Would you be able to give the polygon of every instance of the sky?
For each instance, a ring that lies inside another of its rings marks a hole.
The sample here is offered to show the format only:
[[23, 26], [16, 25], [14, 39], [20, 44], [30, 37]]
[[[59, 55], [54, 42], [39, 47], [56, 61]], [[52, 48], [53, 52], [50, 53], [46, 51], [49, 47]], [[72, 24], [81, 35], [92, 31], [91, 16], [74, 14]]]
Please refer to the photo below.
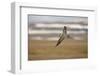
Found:
[[78, 17], [72, 16], [57, 16], [43, 15], [28, 15], [28, 22], [29, 24], [40, 23], [61, 23], [59, 22], [63, 23], [74, 22], [78, 23], [76, 22], [82, 22], [86, 24], [88, 23], [88, 18], [86, 17], [80, 17], [76, 16]]
[[[73, 29], [75, 29], [77, 30], [72, 31], [74, 30], [67, 31], [68, 33], [73, 34], [75, 35], [72, 37], [78, 37], [79, 40], [83, 34], [84, 35], [86, 33], [85, 29], [84, 31], [82, 30], [84, 27], [83, 26], [79, 24], [80, 25], [75, 24], [73, 25], [71, 24], [70, 27], [69, 26], [68, 24], [68, 26], [66, 24], [62, 24], [63, 23], [70, 23], [74, 22], [72, 23], [76, 22], [75, 23], [81, 22], [86, 24], [86, 26], [88, 22], [88, 18], [86, 17], [78, 17], [72, 16], [74, 17], [70, 16], [55, 16], [41, 15], [28, 15], [29, 27], [30, 27], [29, 30], [30, 38], [34, 39], [45, 40], [43, 39], [54, 40], [58, 40], [59, 36], [60, 33], [61, 35], [63, 28], [63, 26], [67, 26], [67, 27]], [[44, 24], [47, 23], [53, 23], [49, 25], [50, 24]], [[54, 23], [58, 23], [58, 24], [52, 24]], [[81, 29], [80, 31], [78, 30], [77, 29]], [[60, 28], [60, 30], [57, 29]], [[86, 28], [87, 30], [87, 25]], [[59, 23], [61, 23], [60, 25]], [[41, 24], [38, 24], [39, 23]]]

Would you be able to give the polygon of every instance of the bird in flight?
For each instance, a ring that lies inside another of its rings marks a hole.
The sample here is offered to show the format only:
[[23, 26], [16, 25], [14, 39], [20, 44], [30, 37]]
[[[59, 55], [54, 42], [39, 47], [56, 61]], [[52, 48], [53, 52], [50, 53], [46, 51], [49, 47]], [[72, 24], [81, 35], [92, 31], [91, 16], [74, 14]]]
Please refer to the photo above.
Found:
[[67, 35], [67, 38], [71, 38], [70, 37], [67, 33], [67, 27], [65, 26], [64, 25], [63, 32], [60, 37], [58, 41], [57, 42], [56, 46], [58, 46], [66, 37]]

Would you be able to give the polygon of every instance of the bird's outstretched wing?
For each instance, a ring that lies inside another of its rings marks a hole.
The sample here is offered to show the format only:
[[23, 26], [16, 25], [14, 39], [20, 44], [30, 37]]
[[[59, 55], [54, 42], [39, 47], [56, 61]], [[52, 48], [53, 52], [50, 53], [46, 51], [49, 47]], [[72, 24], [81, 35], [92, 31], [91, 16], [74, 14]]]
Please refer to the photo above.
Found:
[[68, 40], [69, 39], [73, 39], [73, 37], [69, 35], [67, 35]]
[[66, 27], [64, 26], [63, 32], [60, 37], [58, 41], [57, 42], [56, 46], [58, 46], [65, 38], [66, 31]]
[[57, 46], [63, 41], [65, 37], [63, 35], [63, 33], [57, 42], [56, 46]]

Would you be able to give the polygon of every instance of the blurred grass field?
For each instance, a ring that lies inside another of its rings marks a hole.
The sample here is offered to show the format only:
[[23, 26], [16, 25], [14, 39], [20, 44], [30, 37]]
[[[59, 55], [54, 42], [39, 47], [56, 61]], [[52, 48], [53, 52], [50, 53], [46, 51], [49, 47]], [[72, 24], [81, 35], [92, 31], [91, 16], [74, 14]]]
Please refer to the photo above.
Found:
[[29, 39], [28, 42], [28, 60], [43, 60], [58, 59], [70, 59], [83, 58], [87, 58], [88, 56], [88, 47], [87, 47], [88, 45], [86, 40], [79, 40], [65, 39], [60, 45], [56, 47], [55, 44], [56, 46], [57, 41], [53, 41], [39, 40], [33, 40]]

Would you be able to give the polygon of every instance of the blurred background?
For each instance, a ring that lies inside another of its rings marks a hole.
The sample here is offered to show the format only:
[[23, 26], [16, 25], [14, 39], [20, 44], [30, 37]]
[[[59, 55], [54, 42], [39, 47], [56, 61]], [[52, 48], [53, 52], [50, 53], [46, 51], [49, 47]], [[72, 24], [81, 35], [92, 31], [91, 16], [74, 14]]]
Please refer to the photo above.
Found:
[[67, 28], [67, 34], [68, 34], [73, 38], [71, 39], [80, 40], [85, 39], [87, 38], [88, 30], [88, 18], [86, 17], [82, 17], [66, 16], [49, 16], [43, 15], [45, 16], [41, 15], [29, 15], [28, 18], [28, 31], [29, 37], [30, 39], [41, 40], [45, 39], [46, 40], [58, 40], [60, 35], [63, 31], [64, 26], [68, 27]]

